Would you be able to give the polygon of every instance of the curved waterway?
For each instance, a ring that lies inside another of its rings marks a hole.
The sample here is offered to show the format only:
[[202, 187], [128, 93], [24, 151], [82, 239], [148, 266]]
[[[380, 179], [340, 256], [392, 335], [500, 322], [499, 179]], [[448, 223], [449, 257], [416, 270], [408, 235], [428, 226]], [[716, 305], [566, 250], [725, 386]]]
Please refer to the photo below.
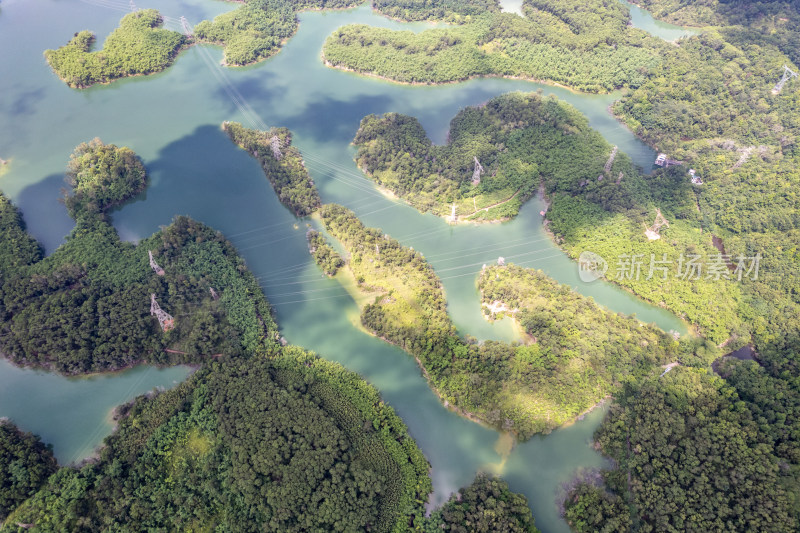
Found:
[[121, 372], [78, 377], [66, 377], [47, 371], [18, 368], [5, 359], [0, 359], [0, 418], [6, 417], [26, 430], [41, 436], [44, 442], [55, 444], [53, 452], [61, 465], [76, 463], [90, 455], [113, 428], [112, 414], [115, 407], [155, 388], [171, 388], [186, 379], [192, 369], [182, 366], [160, 369], [144, 365]]
[[[553, 504], [559, 483], [568, 480], [576, 468], [604, 464], [589, 442], [604, 412], [596, 409], [583, 420], [510, 449], [508, 438], [448, 411], [431, 392], [411, 356], [364, 333], [358, 326], [358, 308], [339, 281], [324, 278], [309, 257], [305, 238], [306, 220], [298, 220], [280, 205], [256, 161], [233, 145], [219, 129], [224, 120], [240, 121], [251, 127], [265, 124], [290, 128], [325, 202], [338, 202], [354, 210], [365, 224], [378, 227], [426, 255], [444, 282], [450, 313], [460, 332], [482, 339], [513, 340], [515, 331], [506, 320], [491, 325], [482, 318], [476, 280], [482, 265], [503, 256], [514, 263], [539, 268], [612, 310], [630, 314], [669, 330], [686, 331], [679, 319], [607, 283], [581, 284], [575, 264], [551, 243], [542, 229], [539, 200], [530, 201], [515, 220], [502, 224], [454, 227], [382, 195], [355, 167], [350, 143], [364, 114], [394, 111], [417, 116], [435, 142], [444, 143], [450, 119], [464, 106], [479, 104], [503, 92], [542, 90], [570, 102], [587, 115], [591, 125], [642, 166], [651, 164], [654, 154], [606, 112], [616, 95], [585, 95], [545, 85], [507, 79], [486, 79], [442, 86], [405, 86], [326, 68], [319, 55], [325, 37], [341, 25], [357, 22], [392, 28], [422, 30], [429, 24], [402, 24], [373, 14], [367, 7], [347, 11], [303, 13], [299, 32], [275, 58], [249, 68], [219, 69], [222, 52], [217, 47], [194, 47], [182, 54], [175, 65], [160, 75], [134, 78], [82, 91], [70, 90], [51, 73], [41, 51], [65, 44], [76, 30], [95, 30], [101, 43], [128, 7], [128, 0], [38, 1], [9, 0], [0, 10], [0, 95], [0, 157], [11, 160], [9, 171], [0, 181], [0, 188], [22, 208], [30, 231], [52, 252], [73, 226], [58, 200], [68, 156], [76, 145], [98, 135], [106, 142], [130, 146], [143, 158], [152, 180], [144, 196], [114, 213], [114, 224], [123, 238], [135, 241], [169, 223], [176, 214], [187, 214], [224, 232], [236, 244], [273, 305], [284, 336], [292, 343], [308, 348], [361, 374], [374, 385], [403, 418], [431, 464], [435, 491], [431, 503], [439, 504], [482, 469], [498, 472], [529, 499], [539, 527], [546, 532], [569, 531]], [[140, 0], [139, 7], [154, 7], [175, 20], [183, 14], [193, 23], [235, 6], [206, 0]], [[69, 432], [49, 423], [46, 409], [26, 409], [13, 415], [20, 427], [42, 433], [62, 457], [68, 456]], [[43, 372], [3, 404], [23, 403], [35, 396], [67, 405], [73, 400], [61, 400]], [[112, 391], [91, 393], [108, 405], [118, 402], [118, 392], [127, 386], [114, 375]], [[75, 412], [97, 417], [76, 402]], [[17, 373], [4, 363], [0, 375]]]

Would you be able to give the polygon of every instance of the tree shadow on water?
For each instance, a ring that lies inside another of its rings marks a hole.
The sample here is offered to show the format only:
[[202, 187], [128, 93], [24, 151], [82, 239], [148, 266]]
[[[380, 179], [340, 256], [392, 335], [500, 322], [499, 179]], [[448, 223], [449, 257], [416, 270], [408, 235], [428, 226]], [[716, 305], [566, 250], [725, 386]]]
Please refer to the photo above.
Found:
[[22, 213], [28, 232], [41, 243], [45, 250], [46, 254], [50, 254], [63, 242], [74, 226], [74, 222], [68, 214], [65, 206], [60, 201], [62, 190], [66, 187], [63, 174], [53, 174], [38, 182], [27, 186], [19, 194], [14, 202]]

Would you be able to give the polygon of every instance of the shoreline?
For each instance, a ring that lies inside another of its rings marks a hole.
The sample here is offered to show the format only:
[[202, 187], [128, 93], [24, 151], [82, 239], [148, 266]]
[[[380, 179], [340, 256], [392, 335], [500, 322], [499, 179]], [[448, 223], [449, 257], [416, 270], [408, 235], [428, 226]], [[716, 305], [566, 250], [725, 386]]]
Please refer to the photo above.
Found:
[[582, 91], [555, 81], [528, 77], [498, 74], [474, 74], [462, 79], [452, 80], [437, 82], [402, 81], [367, 71], [363, 71], [331, 63], [324, 55], [324, 45], [320, 55], [324, 65], [329, 68], [391, 83], [408, 86], [428, 86], [432, 87], [463, 83], [480, 79], [506, 79], [541, 84], [566, 90], [577, 95], [608, 95], [624, 89], [625, 87], [616, 88], [611, 91], [606, 90], [594, 92]]

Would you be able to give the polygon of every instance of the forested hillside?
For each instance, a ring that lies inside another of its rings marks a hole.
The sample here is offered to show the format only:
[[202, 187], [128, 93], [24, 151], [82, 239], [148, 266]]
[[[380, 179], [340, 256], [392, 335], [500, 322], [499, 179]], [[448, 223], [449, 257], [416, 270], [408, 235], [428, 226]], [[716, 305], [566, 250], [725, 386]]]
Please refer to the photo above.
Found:
[[101, 50], [90, 51], [95, 39], [94, 35], [87, 30], [76, 33], [73, 39], [66, 45], [54, 50], [47, 50], [43, 53], [48, 62], [58, 76], [72, 88], [85, 88], [96, 83], [105, 83], [127, 76], [152, 74], [163, 70], [170, 65], [186, 41], [185, 37], [180, 33], [160, 28], [164, 21], [157, 10], [146, 9], [125, 15], [120, 22], [120, 27], [111, 33], [105, 41]]
[[403, 531], [408, 523], [423, 522], [422, 503], [430, 490], [427, 463], [392, 410], [381, 403], [376, 393], [357, 377], [298, 350], [287, 350], [280, 360], [230, 358], [207, 365], [179, 388], [130, 405], [117, 433], [110, 437], [98, 461], [78, 469], [64, 468], [49, 480], [45, 488], [14, 513], [9, 522], [33, 523], [41, 531], [122, 530], [221, 528], [242, 531]]
[[[708, 233], [702, 233], [696, 193], [685, 168], [673, 167], [645, 177], [624, 153], [618, 153], [590, 126], [581, 112], [554, 98], [532, 94], [513, 93], [496, 97], [480, 107], [464, 109], [452, 120], [448, 145], [433, 146], [416, 118], [393, 114], [365, 117], [353, 142], [358, 146], [357, 163], [370, 177], [419, 209], [450, 217], [454, 205], [458, 221], [504, 219], [516, 214], [522, 202], [535, 193], [540, 184], [551, 203], [547, 213], [548, 226], [568, 253], [576, 259], [583, 250], [594, 251], [610, 263], [607, 277], [655, 304], [662, 305], [696, 325], [700, 333], [719, 344], [734, 335], [746, 341], [750, 332], [743, 322], [741, 285], [723, 277], [677, 275], [679, 257], [701, 256], [709, 260], [719, 254]], [[652, 224], [659, 208], [671, 223], [663, 239], [649, 240], [643, 229]], [[660, 271], [649, 276], [651, 257], [671, 261], [669, 276]], [[484, 169], [477, 186], [472, 183], [475, 156]], [[634, 258], [640, 266], [629, 260], [632, 270], [619, 269], [619, 260]]]
[[648, 68], [655, 66], [665, 43], [627, 25], [629, 14], [620, 2], [562, 0], [557, 2], [536, 1], [524, 4], [526, 18], [508, 13], [489, 13], [475, 18], [468, 24], [452, 28], [426, 30], [421, 32], [396, 31], [362, 25], [349, 25], [336, 30], [326, 41], [323, 52], [329, 65], [410, 83], [438, 83], [462, 80], [477, 76], [506, 76], [548, 81], [591, 92], [607, 92], [620, 87], [640, 85]]
[[[571, 108], [553, 98], [545, 98], [535, 93], [511, 93], [494, 98], [482, 106], [463, 109], [451, 122], [448, 143], [443, 146], [434, 146], [416, 118], [390, 113], [380, 117], [371, 115], [364, 118], [354, 140], [358, 150], [356, 162], [370, 177], [421, 211], [449, 217], [454, 213], [457, 221], [479, 221], [511, 218], [517, 214], [521, 205], [535, 193], [542, 181], [551, 182], [568, 175], [575, 180], [594, 180], [602, 170], [610, 149], [600, 135], [589, 128], [584, 117]], [[628, 170], [629, 162], [620, 158], [616, 168]], [[476, 158], [480, 165], [479, 174], [475, 176]]]
[[306, 9], [334, 9], [356, 6], [357, 2], [350, 0], [244, 0], [237, 9], [217, 16], [213, 21], [202, 21], [194, 27], [194, 35], [201, 42], [208, 42], [218, 44], [224, 47], [224, 63], [231, 66], [242, 66], [263, 60], [278, 52], [283, 44], [296, 32], [298, 26], [296, 12]]
[[[65, 200], [77, 223], [67, 242], [43, 260], [37, 244], [24, 232], [20, 216], [4, 197], [2, 201], [3, 254], [14, 269], [4, 269], [0, 295], [0, 351], [17, 364], [42, 366], [70, 374], [119, 369], [144, 361], [161, 364], [205, 360], [211, 357], [253, 348], [263, 338], [274, 340], [277, 331], [268, 304], [251, 300], [261, 290], [253, 276], [237, 274], [244, 264], [221, 234], [181, 216], [172, 225], [136, 245], [121, 241], [104, 214], [105, 210], [141, 192], [146, 182], [145, 168], [131, 150], [101, 143], [98, 139], [78, 147], [69, 164], [67, 178], [75, 187]], [[150, 311], [152, 293], [159, 305], [175, 319], [171, 327], [164, 331]], [[148, 251], [152, 253], [162, 273], [150, 268]]]
[[[546, 432], [573, 419], [611, 393], [625, 377], [648, 375], [656, 366], [679, 358], [678, 342], [654, 328], [641, 326], [635, 319], [618, 317], [593, 305], [590, 301], [538, 274], [515, 268], [486, 270], [479, 284], [488, 300], [531, 307], [522, 313], [523, 326], [538, 338], [528, 346], [488, 341], [479, 345], [459, 338], [447, 313], [441, 283], [431, 267], [419, 253], [403, 246], [377, 229], [367, 228], [347, 209], [333, 204], [323, 206], [321, 214], [328, 232], [342, 243], [350, 255], [348, 265], [361, 291], [375, 300], [362, 309], [361, 322], [368, 330], [406, 350], [415, 357], [440, 397], [464, 412], [471, 413], [491, 424], [515, 432], [522, 440], [538, 432]], [[686, 343], [680, 353], [692, 359], [694, 346]], [[548, 301], [547, 310], [539, 313], [531, 306]], [[566, 307], [558, 311], [554, 302]]]
[[468, 22], [478, 16], [488, 12], [498, 12], [500, 8], [498, 0], [440, 0], [433, 2], [429, 0], [375, 0], [372, 4], [373, 9], [387, 16], [407, 21], [428, 20], [437, 20], [458, 23]]
[[770, 438], [760, 431], [754, 415], [731, 387], [719, 378], [708, 375], [705, 371], [678, 368], [660, 377], [629, 385], [616, 401], [596, 436], [600, 449], [614, 460], [615, 467], [604, 474], [605, 482], [600, 485], [582, 484], [566, 498], [566, 516], [574, 530], [579, 532], [628, 531], [633, 523], [638, 531], [689, 531], [718, 532], [743, 531], [782, 532], [797, 531], [797, 506], [796, 495], [787, 495], [787, 484], [791, 484], [787, 464], [778, 462]]
[[48, 478], [52, 474], [56, 471], [57, 466], [51, 450], [42, 443], [37, 436], [22, 432], [11, 423], [0, 418], [0, 525], [9, 514], [20, 504], [35, 494]]

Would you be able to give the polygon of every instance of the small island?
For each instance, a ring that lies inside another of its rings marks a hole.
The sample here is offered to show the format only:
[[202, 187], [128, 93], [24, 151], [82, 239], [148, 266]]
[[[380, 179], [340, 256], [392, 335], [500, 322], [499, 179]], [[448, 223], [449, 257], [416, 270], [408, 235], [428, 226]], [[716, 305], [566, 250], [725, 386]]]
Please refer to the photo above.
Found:
[[164, 70], [171, 65], [181, 48], [188, 43], [187, 38], [181, 33], [161, 28], [163, 19], [157, 10], [149, 9], [134, 12], [123, 17], [118, 28], [109, 35], [100, 51], [90, 51], [95, 39], [94, 35], [89, 31], [81, 31], [66, 45], [54, 50], [45, 50], [44, 56], [57, 75], [72, 88], [85, 88], [97, 83], [108, 83], [117, 79], [130, 76], [150, 74]]
[[[392, 113], [381, 116], [369, 115], [362, 120], [354, 142], [358, 150], [356, 158], [358, 165], [369, 177], [419, 210], [445, 217], [452, 223], [503, 220], [516, 216], [522, 204], [537, 192], [541, 183], [570, 179], [593, 181], [603, 172], [610, 148], [600, 135], [589, 127], [585, 117], [572, 107], [552, 97], [544, 97], [537, 93], [509, 93], [492, 99], [484, 105], [462, 109], [451, 122], [447, 145], [439, 146], [433, 144], [416, 118]], [[614, 170], [628, 170], [629, 163], [621, 157]]]

